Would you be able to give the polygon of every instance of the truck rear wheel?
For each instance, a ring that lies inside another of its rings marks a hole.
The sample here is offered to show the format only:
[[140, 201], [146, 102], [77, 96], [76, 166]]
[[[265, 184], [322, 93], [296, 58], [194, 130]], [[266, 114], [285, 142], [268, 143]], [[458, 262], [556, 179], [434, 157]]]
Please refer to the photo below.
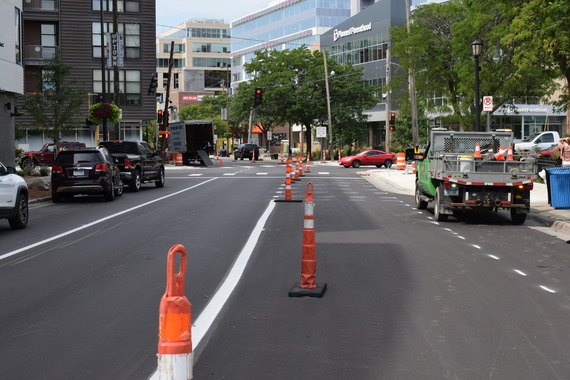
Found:
[[435, 198], [434, 203], [434, 217], [436, 221], [445, 221], [448, 219], [448, 215], [442, 213], [443, 197], [443, 189], [440, 185], [436, 190]]
[[526, 221], [527, 213], [517, 213], [517, 209], [515, 208], [511, 208], [510, 211], [512, 224], [522, 224]]
[[415, 196], [416, 208], [422, 210], [427, 208], [428, 202], [421, 199], [421, 191], [419, 187], [418, 183], [416, 180], [415, 192]]

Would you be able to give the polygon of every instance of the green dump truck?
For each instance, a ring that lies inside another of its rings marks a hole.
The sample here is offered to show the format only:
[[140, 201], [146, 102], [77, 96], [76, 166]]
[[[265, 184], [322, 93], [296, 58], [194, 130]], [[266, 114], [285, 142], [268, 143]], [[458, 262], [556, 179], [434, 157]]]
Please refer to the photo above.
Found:
[[429, 202], [434, 202], [434, 216], [436, 221], [444, 221], [457, 209], [469, 209], [477, 211], [489, 211], [509, 208], [512, 222], [516, 224], [524, 223], [530, 208], [530, 193], [537, 178], [537, 162], [535, 156], [529, 153], [512, 154], [513, 136], [511, 132], [457, 132], [435, 129], [431, 131], [429, 143], [424, 152], [416, 157], [416, 177], [415, 200], [417, 209], [426, 209]]

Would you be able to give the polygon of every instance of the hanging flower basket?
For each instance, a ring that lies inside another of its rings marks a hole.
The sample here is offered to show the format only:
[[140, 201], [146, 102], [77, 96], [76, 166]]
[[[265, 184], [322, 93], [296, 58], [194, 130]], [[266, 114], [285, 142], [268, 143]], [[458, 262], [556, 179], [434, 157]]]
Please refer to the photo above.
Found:
[[89, 107], [88, 119], [92, 122], [96, 124], [100, 124], [106, 118], [112, 125], [120, 121], [120, 109], [116, 105], [108, 103], [97, 103]]

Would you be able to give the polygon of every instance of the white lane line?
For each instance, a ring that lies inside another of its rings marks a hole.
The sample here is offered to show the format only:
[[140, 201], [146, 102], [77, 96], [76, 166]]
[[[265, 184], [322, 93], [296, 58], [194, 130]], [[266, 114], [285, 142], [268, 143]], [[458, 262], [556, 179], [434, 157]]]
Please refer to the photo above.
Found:
[[199, 173], [192, 173], [194, 174], [190, 174], [187, 176], [192, 177], [203, 176], [203, 173], [197, 174]]
[[552, 289], [542, 285], [539, 286], [539, 287], [544, 290], [548, 292], [553, 294], [557, 293], [556, 291]]
[[477, 249], [482, 249], [481, 246], [473, 244], [471, 244], [471, 246]]
[[516, 269], [514, 269], [514, 272], [522, 276], [525, 276], [526, 278], [527, 274], [526, 273], [520, 270]]
[[245, 245], [239, 254], [230, 271], [222, 284], [193, 324], [192, 333], [193, 352], [194, 351], [208, 330], [226, 302], [240, 279], [251, 256], [266, 223], [275, 206], [275, 202], [270, 201], [268, 206], [258, 221]]
[[259, 172], [255, 174], [259, 176], [265, 176], [269, 174], [266, 172]]
[[238, 173], [225, 173], [222, 175], [227, 176], [233, 176], [237, 174]]
[[211, 178], [201, 183], [153, 200], [133, 207], [100, 219], [52, 237], [18, 249], [4, 254], [0, 256], [0, 260], [2, 260], [17, 254], [44, 244], [58, 239], [82, 230], [116, 217], [146, 206], [160, 201], [193, 189], [212, 181], [217, 178]]
[[318, 172], [319, 175], [328, 175], [331, 173], [327, 172]]
[[499, 260], [501, 259], [497, 256], [490, 254], [487, 255], [487, 256], [495, 260]]

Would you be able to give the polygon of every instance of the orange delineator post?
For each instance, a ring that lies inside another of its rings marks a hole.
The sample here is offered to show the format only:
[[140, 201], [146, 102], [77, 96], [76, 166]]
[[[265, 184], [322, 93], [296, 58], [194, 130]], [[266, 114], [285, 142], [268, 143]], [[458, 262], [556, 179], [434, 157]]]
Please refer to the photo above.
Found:
[[314, 217], [313, 182], [309, 182], [306, 187], [306, 197], [304, 201], [304, 225], [302, 251], [301, 272], [301, 282], [295, 285], [289, 293], [289, 297], [322, 297], [326, 288], [327, 284], [316, 284], [316, 245], [315, 240]]
[[303, 171], [303, 167], [302, 158], [301, 155], [298, 159], [298, 167], [299, 177], [303, 177], [304, 176]]
[[299, 163], [297, 159], [297, 162], [295, 166], [294, 172], [294, 176], [293, 180], [295, 181], [299, 181], [300, 180], [299, 175], [299, 169], [298, 171]]
[[287, 163], [286, 168], [286, 172], [285, 191], [285, 200], [289, 200], [288, 201], [292, 200], [292, 196], [291, 179], [291, 173], [292, 169], [288, 161]]
[[[191, 334], [191, 304], [184, 295], [184, 285], [186, 270], [186, 248], [179, 244], [170, 248], [167, 257], [167, 276], [166, 291], [161, 300], [159, 313], [158, 372], [160, 379], [182, 379], [191, 380], [193, 376], [193, 356]], [[181, 255], [179, 272], [175, 274], [174, 269], [177, 254]]]
[[310, 164], [310, 153], [307, 154], [306, 167], [305, 172], [308, 173], [310, 173], [309, 162]]

